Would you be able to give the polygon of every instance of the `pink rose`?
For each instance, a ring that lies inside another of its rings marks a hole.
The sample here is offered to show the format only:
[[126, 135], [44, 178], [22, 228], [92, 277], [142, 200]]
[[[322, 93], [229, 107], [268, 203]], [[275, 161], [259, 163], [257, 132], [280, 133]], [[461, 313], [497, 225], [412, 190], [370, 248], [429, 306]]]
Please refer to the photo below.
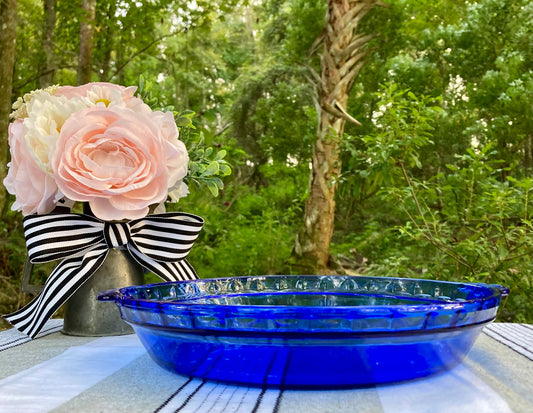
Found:
[[148, 213], [149, 206], [166, 200], [169, 187], [175, 184], [187, 167], [188, 157], [169, 124], [168, 116], [162, 116], [157, 112], [152, 113], [136, 112], [129, 109], [116, 106], [106, 108], [97, 106], [73, 114], [64, 124], [57, 142], [57, 148], [51, 162], [58, 187], [65, 196], [72, 200], [88, 202], [94, 214], [102, 220], [116, 220], [141, 218]]
[[3, 182], [8, 192], [16, 196], [16, 200], [12, 207], [13, 210], [19, 210], [25, 215], [36, 213], [43, 214], [51, 212], [55, 206], [55, 199], [58, 192], [58, 188], [53, 178], [45, 173], [35, 162], [31, 152], [26, 143], [25, 137], [27, 130], [23, 123], [23, 119], [19, 119], [9, 125], [9, 141], [11, 157], [8, 174]]
[[151, 114], [151, 117], [158, 126], [164, 139], [167, 141], [166, 146], [166, 163], [169, 176], [169, 188], [171, 188], [185, 177], [188, 171], [188, 154], [184, 143], [178, 140], [179, 132], [175, 122], [173, 114], [170, 112], [164, 112], [156, 111]]
[[[108, 88], [111, 90], [118, 91], [121, 93], [126, 89], [126, 87], [105, 82], [92, 82], [84, 85], [78, 86], [60, 86], [54, 95], [60, 96], [64, 96], [70, 99], [80, 97], [85, 97], [90, 90], [95, 86], [103, 87]], [[136, 88], [134, 88], [134, 92]]]

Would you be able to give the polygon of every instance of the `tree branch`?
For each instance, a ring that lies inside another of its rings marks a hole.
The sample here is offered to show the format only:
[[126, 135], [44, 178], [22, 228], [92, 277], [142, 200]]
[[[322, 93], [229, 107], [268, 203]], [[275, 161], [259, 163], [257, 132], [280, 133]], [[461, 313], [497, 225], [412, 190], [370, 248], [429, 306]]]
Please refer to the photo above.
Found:
[[352, 67], [356, 65], [358, 61], [365, 57], [368, 53], [368, 51], [364, 51], [357, 54], [356, 54], [342, 65], [339, 70], [340, 76], [344, 78], [350, 71]]
[[326, 102], [323, 103], [322, 106], [324, 110], [332, 115], [343, 119], [351, 123], [355, 124], [359, 126], [362, 126], [362, 124], [346, 112], [337, 101], [333, 101], [333, 105]]
[[316, 52], [321, 44], [324, 40], [326, 31], [325, 32], [325, 28], [313, 43], [307, 55], [308, 59], [310, 59]]
[[151, 42], [141, 49], [136, 52], [113, 72], [113, 74], [105, 81], [108, 81], [119, 74], [126, 66], [138, 56], [143, 53], [151, 47], [159, 42], [164, 39], [170, 37], [175, 36], [181, 32], [175, 32], [160, 36], [156, 38]]
[[349, 46], [348, 46], [337, 55], [335, 60], [339, 63], [341, 61], [345, 59], [353, 56], [353, 54], [357, 49], [362, 47], [371, 40], [379, 36], [379, 34], [371, 34], [366, 36], [360, 35], [355, 40], [351, 42]]

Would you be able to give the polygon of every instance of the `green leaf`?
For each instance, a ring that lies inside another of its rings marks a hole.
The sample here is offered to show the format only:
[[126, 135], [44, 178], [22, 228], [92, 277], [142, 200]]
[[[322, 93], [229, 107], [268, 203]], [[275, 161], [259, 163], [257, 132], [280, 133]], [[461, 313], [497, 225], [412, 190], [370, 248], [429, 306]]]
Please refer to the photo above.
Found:
[[195, 162], [189, 162], [189, 175], [193, 176], [197, 173], [199, 169], [199, 165]]
[[190, 127], [192, 124], [192, 120], [188, 117], [183, 116], [179, 116], [176, 120], [176, 123], [178, 127]]
[[191, 110], [185, 110], [178, 115], [180, 116], [192, 118], [195, 114], [195, 112]]
[[215, 182], [211, 180], [207, 181], [206, 182], [207, 187], [212, 194], [213, 196], [217, 197], [219, 194], [219, 188]]
[[224, 163], [219, 163], [220, 172], [222, 176], [226, 176], [231, 174], [232, 172], [232, 170], [230, 166]]
[[216, 161], [212, 161], [207, 167], [205, 171], [203, 171], [202, 176], [207, 177], [205, 176], [209, 176], [216, 175], [217, 174], [220, 168], [219, 167], [219, 163]]
[[215, 177], [211, 179], [217, 186], [219, 189], [223, 189], [224, 187], [224, 185], [221, 179], [217, 177]]
[[139, 76], [138, 93], [141, 94], [142, 94], [144, 90], [145, 80], [143, 75], [142, 74]]
[[219, 151], [218, 151], [215, 157], [215, 160], [221, 160], [226, 156], [227, 152], [227, 151], [223, 149]]

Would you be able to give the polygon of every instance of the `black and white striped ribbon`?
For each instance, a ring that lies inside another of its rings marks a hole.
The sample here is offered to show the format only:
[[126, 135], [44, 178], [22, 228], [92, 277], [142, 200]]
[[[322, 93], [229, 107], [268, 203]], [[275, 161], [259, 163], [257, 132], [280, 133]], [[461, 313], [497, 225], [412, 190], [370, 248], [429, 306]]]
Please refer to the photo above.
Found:
[[3, 317], [17, 329], [32, 338], [36, 336], [47, 321], [57, 310], [102, 264], [111, 248], [125, 247], [139, 264], [151, 271], [166, 281], [177, 281], [197, 278], [195, 271], [185, 259], [200, 231], [204, 223], [203, 219], [195, 215], [183, 213], [169, 213], [150, 215], [141, 219], [125, 222], [104, 222], [86, 214], [57, 214], [33, 215], [25, 217], [23, 222], [29, 259], [33, 263], [41, 263], [62, 259], [47, 279], [42, 292], [26, 306], [15, 312]]

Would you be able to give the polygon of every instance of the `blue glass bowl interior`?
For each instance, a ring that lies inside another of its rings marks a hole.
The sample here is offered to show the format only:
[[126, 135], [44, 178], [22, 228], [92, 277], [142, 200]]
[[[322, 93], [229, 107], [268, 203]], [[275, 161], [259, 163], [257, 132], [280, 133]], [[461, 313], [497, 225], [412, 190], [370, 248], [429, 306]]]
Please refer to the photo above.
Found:
[[449, 369], [462, 360], [485, 325], [495, 318], [501, 300], [508, 292], [504, 287], [486, 285], [397, 278], [352, 276], [257, 276], [200, 280], [129, 287], [101, 293], [98, 300], [116, 302], [124, 320], [131, 324], [152, 357], [159, 365], [177, 373], [210, 379], [264, 386], [299, 388], [349, 387], [413, 379]]

